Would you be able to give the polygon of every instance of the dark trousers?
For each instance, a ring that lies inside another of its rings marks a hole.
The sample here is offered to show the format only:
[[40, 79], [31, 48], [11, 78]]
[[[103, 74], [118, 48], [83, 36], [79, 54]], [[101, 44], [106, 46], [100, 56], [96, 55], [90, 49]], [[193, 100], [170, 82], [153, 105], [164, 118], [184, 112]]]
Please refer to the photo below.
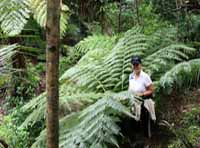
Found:
[[[140, 117], [141, 123], [140, 123], [144, 133], [145, 137], [149, 138], [148, 133], [148, 123], [150, 116], [149, 112], [148, 111], [144, 106], [144, 100], [141, 106], [141, 113]], [[152, 98], [152, 95], [148, 96], [143, 97], [143, 100]]]
[[140, 123], [145, 136], [145, 137], [149, 138], [148, 135], [148, 125], [149, 115], [150, 117], [148, 110], [144, 107], [144, 103], [143, 101], [141, 108], [141, 114], [140, 118], [141, 122], [140, 120], [141, 123]]

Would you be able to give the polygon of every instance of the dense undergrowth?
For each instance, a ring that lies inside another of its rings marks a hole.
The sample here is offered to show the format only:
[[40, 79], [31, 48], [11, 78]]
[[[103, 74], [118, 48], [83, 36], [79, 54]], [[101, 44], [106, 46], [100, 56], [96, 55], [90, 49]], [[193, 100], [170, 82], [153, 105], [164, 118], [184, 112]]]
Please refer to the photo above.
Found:
[[[61, 25], [62, 37], [60, 55], [61, 55], [59, 68], [60, 100], [59, 104], [60, 110], [60, 147], [103, 147], [117, 147], [125, 141], [127, 137], [123, 137], [120, 125], [123, 121], [121, 117], [126, 118], [134, 118], [134, 114], [130, 112], [131, 101], [135, 101], [135, 96], [127, 93], [128, 83], [128, 77], [131, 72], [130, 57], [136, 55], [142, 57], [143, 67], [144, 71], [150, 74], [155, 87], [155, 96], [156, 108], [158, 116], [158, 122], [163, 119], [170, 121], [169, 128], [176, 138], [169, 144], [169, 148], [178, 148], [197, 145], [200, 137], [199, 116], [199, 107], [194, 107], [191, 111], [187, 111], [183, 116], [177, 126], [170, 126], [171, 122], [175, 121], [176, 116], [172, 121], [166, 116], [172, 116], [171, 112], [167, 115], [163, 113], [163, 105], [170, 97], [172, 100], [174, 91], [178, 95], [193, 87], [199, 89], [200, 79], [200, 61], [199, 40], [198, 35], [200, 23], [198, 13], [193, 13], [182, 16], [181, 24], [177, 24], [176, 20], [167, 18], [164, 13], [156, 14], [163, 9], [154, 4], [156, 0], [151, 3], [147, 2], [142, 3], [139, 8], [132, 10], [132, 6], [128, 0], [121, 8], [117, 3], [103, 2], [98, 2], [91, 10], [99, 9], [98, 15], [84, 20], [76, 20], [76, 5], [69, 4], [73, 10], [72, 16], [70, 18], [69, 8], [63, 4], [62, 9]], [[25, 21], [22, 21], [14, 32], [11, 26], [19, 20], [7, 18], [5, 22], [0, 17], [1, 29], [0, 31], [2, 39], [7, 32], [10, 35], [20, 34], [25, 38], [16, 39], [17, 44], [10, 44], [14, 41], [8, 37], [1, 41], [0, 58], [0, 89], [1, 108], [6, 112], [2, 121], [0, 120], [0, 140], [2, 139], [8, 144], [10, 148], [45, 147], [46, 132], [45, 128], [46, 110], [45, 73], [45, 53], [43, 49], [45, 48], [44, 31], [45, 15], [41, 15], [38, 10], [41, 6], [41, 12], [45, 13], [46, 3], [43, 1], [30, 1], [31, 7], [28, 7], [24, 0], [20, 7], [20, 12], [24, 12], [25, 16], [19, 17]], [[21, 53], [24, 60], [24, 67], [13, 67], [13, 58], [17, 55]], [[21, 14], [10, 6], [9, 8], [3, 8], [5, 14]], [[73, 46], [66, 45], [66, 40], [70, 35], [74, 37], [73, 42]], [[36, 34], [27, 37], [27, 32], [34, 29]], [[86, 32], [88, 36], [77, 43], [77, 40], [84, 36]], [[118, 8], [125, 10], [120, 17]], [[108, 19], [104, 19], [106, 23], [102, 24], [100, 17]], [[108, 23], [107, 33], [105, 30], [105, 24]], [[94, 17], [94, 22], [86, 22]], [[2, 2], [10, 4], [11, 0]], [[169, 5], [170, 9], [174, 10], [173, 6]], [[4, 23], [9, 23], [10, 25], [6, 27]], [[186, 19], [190, 15], [190, 22]], [[135, 15], [131, 15], [133, 10]], [[68, 23], [65, 21], [69, 19]]]

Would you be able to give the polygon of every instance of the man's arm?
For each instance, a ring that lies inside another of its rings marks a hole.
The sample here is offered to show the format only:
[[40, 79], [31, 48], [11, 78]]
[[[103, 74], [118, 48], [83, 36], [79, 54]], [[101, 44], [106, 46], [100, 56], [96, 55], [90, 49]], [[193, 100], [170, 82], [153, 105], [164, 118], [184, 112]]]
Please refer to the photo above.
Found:
[[145, 92], [143, 92], [143, 96], [149, 96], [153, 94], [153, 89], [154, 91], [153, 84], [151, 84], [148, 86], [147, 87]]
[[142, 93], [137, 93], [136, 95], [141, 97], [144, 96], [149, 96], [153, 94], [153, 89], [154, 91], [153, 86], [153, 84], [150, 84], [146, 89], [146, 91]]

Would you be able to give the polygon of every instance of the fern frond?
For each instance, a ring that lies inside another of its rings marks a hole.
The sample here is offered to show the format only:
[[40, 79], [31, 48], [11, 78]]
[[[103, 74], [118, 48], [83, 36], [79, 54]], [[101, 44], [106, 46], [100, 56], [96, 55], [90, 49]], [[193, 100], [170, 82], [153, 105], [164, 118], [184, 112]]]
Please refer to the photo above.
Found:
[[34, 125], [37, 121], [41, 121], [40, 120], [45, 118], [46, 108], [46, 93], [42, 93], [42, 94], [35, 98], [34, 98], [22, 107], [21, 110], [24, 112], [30, 113], [26, 118], [24, 122], [21, 124], [20, 128], [25, 127], [27, 127], [29, 125]]
[[[30, 6], [33, 13], [34, 17], [37, 22], [41, 27], [45, 27], [46, 23], [47, 11], [47, 1], [45, 0], [29, 0], [30, 2]], [[69, 18], [69, 9], [66, 5], [62, 4], [61, 6], [61, 10], [60, 25], [60, 31], [61, 37], [63, 37], [66, 31], [67, 27], [67, 21]]]
[[27, 0], [1, 0], [0, 5], [0, 20], [1, 28], [5, 34], [9, 35], [7, 36], [12, 36], [20, 34], [27, 22], [30, 16], [29, 4]]
[[[157, 51], [150, 55], [145, 58], [144, 59], [144, 64], [143, 64], [145, 68], [144, 68], [148, 73], [152, 75], [158, 72], [161, 73], [165, 72], [171, 68], [170, 66], [173, 66], [175, 63], [185, 61], [189, 59], [196, 51], [196, 49], [188, 47], [188, 46], [181, 44], [173, 44], [169, 46], [168, 46]], [[170, 65], [171, 64], [173, 65]]]
[[[134, 98], [121, 91], [127, 89], [128, 85], [128, 77], [131, 71], [130, 59], [132, 55], [138, 55], [143, 58], [144, 70], [152, 74], [156, 88], [163, 88], [168, 85], [171, 87], [178, 82], [170, 69], [178, 63], [188, 60], [195, 53], [195, 49], [186, 46], [181, 44], [173, 44], [157, 49], [152, 53], [148, 42], [149, 41], [146, 36], [142, 34], [138, 28], [133, 28], [124, 34], [124, 36], [111, 48], [97, 48], [94, 44], [95, 49], [82, 50], [87, 53], [82, 58], [76, 65], [65, 72], [60, 79], [60, 107], [63, 112], [62, 116], [68, 115], [72, 112], [78, 112], [78, 116], [74, 117], [76, 122], [75, 125], [69, 128], [65, 128], [61, 126], [60, 137], [60, 147], [84, 147], [93, 146], [106, 147], [107, 143], [107, 140], [111, 141], [111, 144], [117, 146], [115, 136], [120, 134], [115, 121], [119, 118], [114, 118], [119, 116], [123, 113], [132, 116], [126, 108], [120, 103], [128, 98]], [[45, 96], [41, 96], [41, 98], [37, 98], [33, 101], [24, 106], [25, 110], [31, 112], [27, 118], [26, 124], [40, 120], [43, 116], [45, 119], [45, 107], [46, 101]], [[191, 73], [196, 73], [196, 79], [191, 81], [199, 81], [199, 72], [195, 71]], [[46, 135], [41, 133], [41, 137], [36, 141], [44, 141], [40, 139]], [[93, 55], [93, 53], [97, 54], [105, 50], [106, 51], [96, 56]], [[61, 120], [67, 125], [69, 121]], [[159, 78], [164, 75], [168, 75], [164, 78]], [[198, 65], [197, 63], [194, 69], [197, 69]], [[199, 63], [197, 59], [192, 65], [196, 62]], [[167, 78], [171, 79], [168, 82]], [[177, 85], [182, 86], [182, 83]], [[170, 66], [164, 66], [168, 64]]]
[[14, 69], [12, 67], [12, 63], [11, 58], [16, 54], [17, 50], [16, 50], [19, 46], [17, 44], [14, 44], [10, 45], [2, 46], [0, 49], [0, 76], [6, 74], [8, 74], [14, 71]]
[[117, 36], [109, 37], [110, 36], [98, 35], [94, 35], [96, 34], [93, 35], [88, 37], [79, 42], [75, 47], [76, 49], [77, 50], [84, 55], [85, 54], [89, 51], [92, 50], [100, 48], [101, 49], [106, 49], [111, 50], [114, 45], [117, 39]]
[[200, 59], [194, 59], [187, 62], [183, 62], [175, 66], [170, 70], [163, 75], [160, 80], [160, 87], [163, 88], [166, 92], [170, 93], [171, 92], [173, 88], [181, 89], [183, 88], [187, 88], [191, 86], [193, 84], [199, 85], [200, 79]]
[[[92, 63], [79, 63], [74, 67], [68, 70], [60, 79], [62, 81], [69, 81], [76, 82], [76, 85], [84, 88], [89, 91], [96, 91], [98, 92], [110, 90], [120, 91], [121, 90], [126, 89], [128, 81], [127, 83], [126, 81], [131, 70], [130, 65], [130, 58], [132, 55], [136, 55], [143, 56], [148, 46], [145, 42], [146, 41], [146, 37], [138, 32], [137, 33], [138, 29], [134, 28], [133, 28], [126, 33], [123, 38], [121, 38], [118, 42], [113, 48], [107, 55]], [[86, 55], [91, 53], [93, 51], [89, 51]]]
[[[81, 147], [85, 148], [90, 147], [96, 147], [97, 145], [102, 148], [102, 146], [106, 147], [106, 143], [109, 143], [114, 146], [119, 147], [115, 137], [120, 134], [120, 129], [116, 123], [116, 122], [120, 121], [116, 115], [120, 116], [124, 116], [124, 114], [130, 117], [134, 117], [125, 106], [120, 103], [119, 100], [123, 99], [128, 99], [130, 96], [130, 94], [126, 92], [121, 92], [123, 93], [115, 94], [111, 93], [106, 96], [87, 108], [86, 108], [81, 112], [77, 113], [73, 113], [60, 120], [60, 148], [69, 147], [77, 147], [77, 148]], [[37, 141], [33, 144], [32, 148], [41, 147], [45, 140], [45, 129], [37, 139]]]
[[158, 30], [149, 36], [148, 37], [148, 43], [150, 47], [150, 51], [148, 52], [152, 53], [156, 51], [172, 44], [174, 44], [178, 41], [176, 39], [177, 29], [175, 27], [171, 27], [169, 28], [162, 28]]
[[[77, 112], [79, 113], [71, 113], [71, 114], [66, 116], [61, 119], [60, 118], [59, 124], [60, 130], [59, 132], [61, 136], [63, 132], [63, 129], [70, 129], [76, 126], [80, 121], [79, 117], [81, 113], [82, 112]], [[36, 141], [32, 144], [31, 148], [38, 148], [45, 147], [46, 143], [45, 138], [46, 140], [46, 129], [44, 129], [44, 130], [40, 132], [40, 134], [36, 139]]]
[[[100, 98], [106, 95], [106, 94], [97, 93], [91, 92], [84, 92], [80, 90], [77, 90], [79, 89], [72, 86], [62, 85], [61, 85], [59, 93], [60, 99], [59, 98], [59, 103], [60, 115], [63, 116], [72, 112], [76, 112], [81, 110], [85, 107], [93, 103]], [[21, 127], [25, 127], [28, 125], [33, 125], [38, 121], [42, 120], [42, 119], [46, 118], [46, 93], [44, 93], [38, 96], [39, 97], [34, 98], [22, 107], [21, 110], [24, 112], [29, 113], [29, 114], [26, 119], [21, 126]]]

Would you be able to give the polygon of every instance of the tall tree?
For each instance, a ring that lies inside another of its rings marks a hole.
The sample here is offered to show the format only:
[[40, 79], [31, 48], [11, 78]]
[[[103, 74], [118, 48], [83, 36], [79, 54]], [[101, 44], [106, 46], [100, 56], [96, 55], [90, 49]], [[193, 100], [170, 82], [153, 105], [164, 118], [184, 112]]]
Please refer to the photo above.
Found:
[[46, 51], [47, 57], [46, 55], [47, 61], [47, 65], [46, 63], [47, 71], [46, 87], [47, 91], [47, 147], [50, 148], [58, 148], [59, 142], [59, 121], [58, 117], [59, 107], [58, 108], [59, 100], [58, 89], [58, 84], [59, 68], [58, 70], [59, 64], [59, 54], [60, 34], [60, 7], [61, 1], [59, 0], [47, 0], [47, 19], [46, 28], [47, 46]]

